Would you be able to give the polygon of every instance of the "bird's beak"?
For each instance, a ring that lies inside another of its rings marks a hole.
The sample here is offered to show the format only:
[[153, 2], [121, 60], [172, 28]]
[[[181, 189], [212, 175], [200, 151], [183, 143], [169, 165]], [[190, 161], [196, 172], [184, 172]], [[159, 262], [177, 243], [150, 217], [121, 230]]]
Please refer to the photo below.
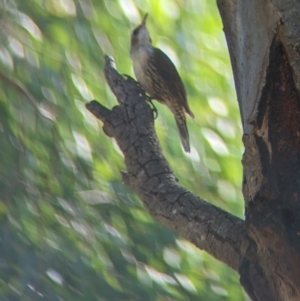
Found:
[[144, 25], [146, 25], [146, 21], [148, 16], [148, 12], [147, 15], [146, 13], [142, 21], [142, 25], [146, 26]]

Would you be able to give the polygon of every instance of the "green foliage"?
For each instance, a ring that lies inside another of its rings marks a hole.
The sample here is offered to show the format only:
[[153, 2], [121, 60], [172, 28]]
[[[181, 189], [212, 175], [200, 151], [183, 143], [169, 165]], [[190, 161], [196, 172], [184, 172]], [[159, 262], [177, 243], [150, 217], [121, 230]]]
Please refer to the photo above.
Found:
[[114, 141], [104, 135], [100, 124], [84, 107], [85, 103], [95, 98], [108, 107], [116, 106], [116, 101], [106, 84], [103, 74], [103, 57], [105, 53], [114, 56], [119, 72], [133, 75], [129, 52], [130, 31], [139, 23], [144, 12], [149, 12], [148, 24], [154, 44], [166, 51], [177, 65], [188, 92], [190, 106], [196, 117], [188, 120], [192, 149], [190, 156], [183, 152], [173, 117], [166, 108], [158, 104], [159, 116], [155, 124], [164, 152], [182, 185], [213, 203], [239, 216], [243, 215], [240, 160], [242, 155], [241, 134], [239, 115], [228, 54], [220, 20], [215, 2], [207, 0], [172, 1], [114, 0], [3, 0], [0, 4], [1, 25], [0, 38], [0, 139], [1, 143], [0, 176], [0, 259], [0, 300], [239, 300], [246, 298], [238, 283], [238, 276], [227, 267], [199, 250], [172, 231], [162, 226], [149, 215], [135, 195], [121, 183], [119, 170], [124, 169], [123, 158]]

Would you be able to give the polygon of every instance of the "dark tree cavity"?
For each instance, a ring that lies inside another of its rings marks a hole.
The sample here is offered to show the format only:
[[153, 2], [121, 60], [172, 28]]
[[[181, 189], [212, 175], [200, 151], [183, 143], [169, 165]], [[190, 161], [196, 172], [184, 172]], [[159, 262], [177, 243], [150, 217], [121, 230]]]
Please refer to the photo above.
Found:
[[[256, 252], [259, 257], [254, 260], [262, 266], [252, 270], [245, 263], [240, 267], [243, 282], [249, 291], [253, 290], [251, 283], [257, 273], [263, 273], [271, 290], [277, 291], [276, 287], [280, 287], [284, 294], [292, 296], [299, 293], [300, 282], [299, 257], [300, 252], [299, 243], [300, 228], [299, 217], [299, 163], [300, 105], [299, 96], [294, 83], [292, 70], [289, 64], [282, 44], [276, 35], [270, 49], [269, 65], [266, 76], [266, 84], [263, 89], [257, 112], [257, 122], [252, 122], [254, 127], [251, 135], [244, 135], [244, 141], [246, 149], [243, 161], [245, 172], [243, 184], [246, 208], [246, 222], [248, 234], [258, 246]], [[274, 300], [278, 298], [275, 294], [272, 298], [266, 300]]]

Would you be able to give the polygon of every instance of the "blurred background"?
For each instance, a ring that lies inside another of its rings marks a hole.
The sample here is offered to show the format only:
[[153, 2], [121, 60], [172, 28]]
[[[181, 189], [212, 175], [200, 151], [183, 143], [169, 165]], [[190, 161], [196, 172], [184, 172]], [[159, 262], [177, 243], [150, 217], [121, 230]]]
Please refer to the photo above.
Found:
[[138, 25], [145, 12], [149, 13], [147, 24], [154, 44], [168, 54], [176, 65], [187, 89], [190, 107], [196, 118], [188, 120], [192, 151], [189, 156], [183, 152], [173, 117], [166, 107], [156, 103], [159, 113], [155, 126], [165, 155], [182, 185], [220, 207], [243, 218], [243, 201], [241, 191], [242, 172], [241, 161], [243, 149], [241, 141], [242, 133], [238, 108], [228, 53], [220, 19], [215, 1], [207, 0], [18, 0], [0, 0], [0, 233], [0, 300], [144, 300], [174, 301], [179, 300], [248, 300], [239, 284], [238, 274], [198, 249], [174, 232], [161, 225], [149, 215], [138, 198], [122, 184], [119, 171], [124, 169], [124, 160], [114, 140], [104, 135], [101, 123], [84, 108], [86, 102], [96, 99], [109, 108], [117, 104], [104, 79], [103, 72], [104, 54], [113, 55], [119, 72], [133, 76], [132, 64], [129, 55], [131, 29]]

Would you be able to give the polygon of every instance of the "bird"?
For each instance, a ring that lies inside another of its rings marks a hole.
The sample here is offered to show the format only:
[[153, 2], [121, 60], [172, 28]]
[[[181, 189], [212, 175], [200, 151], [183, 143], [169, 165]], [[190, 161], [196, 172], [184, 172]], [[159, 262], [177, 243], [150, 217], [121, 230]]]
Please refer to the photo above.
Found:
[[186, 120], [186, 112], [194, 119], [194, 114], [190, 109], [187, 100], [187, 94], [182, 80], [174, 64], [168, 56], [161, 50], [153, 46], [149, 32], [146, 25], [148, 14], [146, 14], [140, 24], [131, 32], [131, 39], [130, 56], [133, 63], [133, 68], [136, 78], [140, 85], [150, 97], [151, 100], [154, 99], [168, 107], [174, 115], [179, 132], [183, 148], [185, 152], [190, 153], [190, 148], [189, 135]]

